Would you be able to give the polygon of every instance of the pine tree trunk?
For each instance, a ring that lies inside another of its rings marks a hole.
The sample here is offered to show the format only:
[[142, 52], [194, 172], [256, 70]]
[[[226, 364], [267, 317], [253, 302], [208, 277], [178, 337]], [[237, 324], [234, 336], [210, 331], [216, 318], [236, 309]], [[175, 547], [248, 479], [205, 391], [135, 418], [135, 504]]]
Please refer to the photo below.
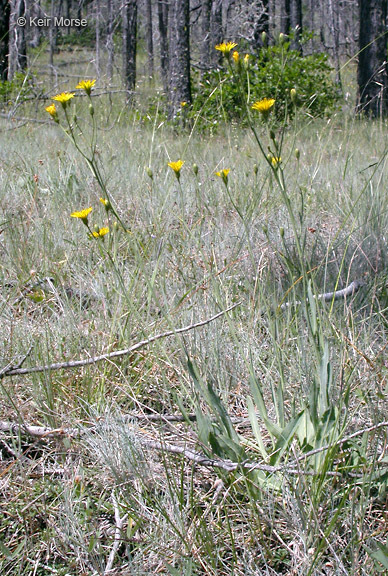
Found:
[[386, 39], [385, 35], [386, 27], [387, 0], [360, 0], [360, 21], [358, 75], [357, 73], [359, 97], [358, 98], [358, 110], [374, 117], [386, 115], [387, 110], [387, 90], [388, 82], [386, 56]]
[[95, 60], [96, 74], [98, 79], [100, 78], [101, 62], [101, 57], [100, 34], [100, 19], [101, 15], [100, 0], [96, 0], [95, 5]]
[[10, 5], [9, 0], [0, 0], [0, 81], [6, 79], [8, 68], [8, 50], [9, 38], [10, 16]]
[[302, 53], [302, 48], [300, 42], [300, 38], [302, 31], [302, 0], [289, 0], [289, 24], [290, 28], [289, 33], [292, 33], [293, 36], [290, 47], [292, 50], [296, 50]]
[[107, 78], [110, 83], [113, 77], [114, 53], [113, 30], [113, 0], [107, 0], [107, 13], [108, 17], [107, 24], [107, 35], [106, 39], [107, 57]]
[[27, 67], [26, 40], [25, 33], [25, 27], [19, 26], [17, 24], [17, 18], [25, 15], [25, 4], [24, 0], [10, 0], [9, 38], [8, 67], [8, 72], [7, 76], [8, 80], [12, 80], [16, 72], [23, 70]]
[[281, 12], [280, 17], [280, 30], [282, 34], [288, 35], [290, 31], [290, 0], [282, 0]]
[[148, 65], [148, 73], [151, 79], [154, 75], [154, 60], [153, 37], [153, 31], [152, 8], [152, 4], [151, 0], [146, 0], [146, 37], [147, 43]]
[[137, 32], [137, 0], [125, 0], [123, 8], [123, 70], [124, 82], [128, 95], [128, 101], [132, 103], [136, 82], [136, 54]]
[[211, 36], [210, 32], [211, 14], [211, 0], [202, 0], [201, 5], [201, 33], [200, 56], [201, 69], [202, 73], [210, 68], [209, 63], [209, 59], [211, 51], [211, 42], [210, 44]]
[[172, 0], [171, 5], [169, 56], [170, 64], [169, 97], [169, 118], [173, 119], [182, 108], [181, 102], [191, 103], [191, 95], [190, 64], [189, 23], [189, 0]]
[[222, 52], [214, 50], [214, 46], [218, 44], [223, 42], [224, 38], [223, 37], [224, 32], [223, 31], [222, 8], [222, 0], [212, 0], [211, 17], [211, 40], [212, 44], [211, 49], [212, 62], [215, 66], [219, 65], [222, 60]]
[[160, 64], [163, 87], [166, 94], [168, 93], [169, 81], [169, 61], [168, 38], [168, 28], [169, 4], [164, 0], [158, 0], [158, 24], [160, 40]]
[[329, 20], [329, 25], [331, 33], [333, 40], [334, 59], [336, 74], [336, 83], [342, 91], [340, 68], [341, 69], [340, 63], [339, 44], [339, 38], [340, 34], [339, 27], [339, 13], [338, 15], [339, 7], [337, 2], [335, 8], [333, 4], [333, 0], [328, 0], [328, 5], [330, 17]]

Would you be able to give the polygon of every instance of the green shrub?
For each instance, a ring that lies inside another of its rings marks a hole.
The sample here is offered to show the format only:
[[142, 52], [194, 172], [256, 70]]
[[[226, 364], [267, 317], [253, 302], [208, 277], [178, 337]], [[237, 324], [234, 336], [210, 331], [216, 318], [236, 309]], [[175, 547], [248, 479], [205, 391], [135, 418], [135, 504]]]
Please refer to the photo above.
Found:
[[244, 116], [243, 108], [245, 104], [241, 96], [249, 87], [250, 103], [265, 97], [271, 97], [276, 99], [275, 113], [278, 120], [284, 121], [285, 116], [292, 117], [294, 109], [291, 102], [290, 91], [293, 87], [297, 92], [298, 106], [308, 117], [318, 117], [333, 112], [339, 104], [340, 94], [337, 87], [331, 78], [332, 69], [329, 65], [327, 55], [320, 53], [303, 56], [297, 51], [290, 49], [290, 42], [262, 48], [257, 56], [250, 56], [247, 72], [242, 65], [236, 66], [231, 57], [229, 66], [225, 58], [225, 67], [207, 72], [194, 87], [193, 114], [200, 112], [204, 123], [212, 127], [222, 119], [226, 121], [243, 120]]
[[23, 72], [17, 72], [14, 77], [12, 81], [5, 80], [0, 82], [0, 103], [7, 104], [12, 101], [17, 97], [19, 102], [26, 99], [30, 96], [33, 91], [32, 80], [27, 78]]

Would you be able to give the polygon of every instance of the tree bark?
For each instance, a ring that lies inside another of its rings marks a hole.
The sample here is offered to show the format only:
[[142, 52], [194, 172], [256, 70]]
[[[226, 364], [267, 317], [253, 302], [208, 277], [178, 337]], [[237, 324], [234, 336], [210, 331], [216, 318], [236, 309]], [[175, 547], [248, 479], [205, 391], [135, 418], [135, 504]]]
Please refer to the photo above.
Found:
[[202, 0], [201, 5], [201, 32], [200, 55], [201, 70], [203, 74], [203, 72], [210, 68], [209, 64], [209, 60], [211, 52], [211, 36], [210, 32], [211, 16], [211, 10], [212, 0]]
[[25, 15], [25, 4], [24, 0], [10, 0], [9, 36], [8, 68], [7, 78], [11, 81], [17, 71], [25, 70], [27, 65], [25, 26], [18, 26], [17, 22], [17, 18]]
[[190, 58], [189, 28], [190, 30], [189, 13], [189, 0], [172, 0], [171, 5], [170, 32], [169, 52], [170, 56], [169, 107], [168, 115], [170, 119], [175, 118], [179, 110], [182, 109], [181, 102], [191, 103], [191, 97]]
[[329, 20], [329, 25], [331, 33], [333, 40], [333, 51], [336, 74], [336, 83], [342, 92], [341, 76], [340, 72], [341, 68], [340, 63], [340, 52], [339, 40], [340, 36], [339, 23], [339, 6], [337, 2], [335, 8], [332, 0], [328, 0], [328, 5], [330, 17]]
[[282, 34], [288, 35], [290, 31], [290, 0], [282, 0], [280, 19], [280, 30]]
[[152, 8], [152, 4], [151, 0], [146, 0], [146, 7], [145, 5], [146, 13], [146, 38], [147, 44], [148, 66], [148, 74], [151, 79], [154, 75], [154, 60], [153, 37], [153, 31]]
[[211, 17], [211, 40], [212, 44], [211, 51], [212, 58], [211, 58], [213, 65], [218, 66], [222, 61], [222, 53], [218, 51], [214, 50], [214, 46], [218, 44], [223, 42], [224, 38], [222, 14], [222, 0], [212, 0]]
[[289, 33], [292, 33], [292, 37], [290, 49], [296, 50], [302, 53], [302, 47], [300, 43], [300, 39], [302, 31], [302, 0], [289, 0], [289, 24], [290, 28]]
[[8, 68], [8, 50], [9, 38], [10, 16], [10, 5], [9, 0], [0, 0], [0, 81], [6, 79]]
[[387, 110], [387, 94], [388, 80], [386, 56], [386, 41], [385, 32], [386, 28], [387, 0], [360, 0], [359, 9], [360, 20], [359, 47], [359, 56], [357, 76], [358, 82], [358, 110], [374, 117], [386, 115]]
[[168, 37], [168, 28], [169, 6], [166, 0], [158, 0], [158, 24], [160, 40], [160, 64], [163, 87], [166, 94], [168, 93], [169, 83], [169, 60]]
[[136, 82], [136, 55], [137, 33], [137, 0], [125, 0], [123, 7], [123, 70], [124, 82], [128, 95], [128, 101], [132, 103]]
[[106, 39], [107, 57], [107, 76], [109, 83], [113, 77], [114, 53], [113, 30], [113, 0], [107, 0], [107, 35]]

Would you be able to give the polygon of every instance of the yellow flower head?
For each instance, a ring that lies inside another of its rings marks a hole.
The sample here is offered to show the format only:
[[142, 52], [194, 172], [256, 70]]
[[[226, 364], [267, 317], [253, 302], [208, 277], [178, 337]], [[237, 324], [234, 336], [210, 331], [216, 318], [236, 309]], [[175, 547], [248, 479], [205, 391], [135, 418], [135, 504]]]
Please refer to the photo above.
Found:
[[187, 102], [186, 101], [182, 101], [180, 104], [183, 109], [185, 106], [187, 106]]
[[64, 92], [62, 93], [57, 95], [53, 97], [53, 101], [54, 100], [60, 103], [61, 103], [64, 109], [66, 108], [69, 102], [74, 96], [75, 95], [74, 93]]
[[229, 55], [232, 49], [236, 47], [237, 45], [237, 43], [231, 42], [226, 42], [228, 43], [222, 42], [224, 43], [218, 44], [215, 47], [216, 50], [220, 51], [225, 55]]
[[110, 210], [111, 206], [110, 201], [107, 199], [101, 197], [99, 200], [104, 206], [107, 212]]
[[244, 61], [244, 65], [247, 69], [248, 68], [250, 55], [249, 54], [245, 54], [243, 61]]
[[93, 80], [84, 80], [80, 81], [76, 87], [76, 89], [80, 89], [84, 90], [87, 95], [90, 96], [92, 88], [94, 87], [96, 81], [95, 79]]
[[282, 160], [281, 157], [270, 156], [269, 158], [273, 167], [273, 168], [277, 169], [279, 166]]
[[102, 227], [97, 230], [92, 232], [92, 236], [96, 238], [101, 238], [110, 232], [108, 227]]
[[252, 109], [257, 110], [264, 115], [268, 115], [275, 103], [275, 99], [271, 98], [265, 98], [261, 100], [256, 102], [252, 105]]
[[89, 208], [78, 211], [73, 212], [70, 216], [74, 218], [78, 218], [82, 220], [82, 222], [86, 225], [88, 225], [88, 216], [92, 210], [92, 207], [89, 207]]
[[230, 171], [230, 169], [224, 169], [220, 171], [215, 173], [215, 175], [221, 178], [226, 186], [228, 182], [228, 175]]
[[45, 108], [46, 112], [48, 112], [55, 122], [57, 122], [59, 121], [57, 112], [55, 104], [52, 104]]
[[239, 53], [238, 51], [234, 51], [232, 55], [232, 57], [235, 63], [237, 64], [239, 61]]
[[180, 172], [182, 167], [185, 161], [179, 160], [175, 162], [169, 162], [168, 165], [174, 172], [178, 180], [179, 180], [180, 176]]

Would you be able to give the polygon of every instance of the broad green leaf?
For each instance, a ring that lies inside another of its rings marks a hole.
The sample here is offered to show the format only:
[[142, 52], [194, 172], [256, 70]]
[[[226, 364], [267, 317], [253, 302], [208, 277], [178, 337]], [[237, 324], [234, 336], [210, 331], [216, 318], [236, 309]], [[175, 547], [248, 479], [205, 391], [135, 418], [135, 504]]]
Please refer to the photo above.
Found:
[[254, 435], [261, 453], [265, 461], [269, 458], [263, 442], [262, 437], [256, 416], [255, 407], [251, 398], [248, 396], [247, 403], [248, 414], [252, 429]]

